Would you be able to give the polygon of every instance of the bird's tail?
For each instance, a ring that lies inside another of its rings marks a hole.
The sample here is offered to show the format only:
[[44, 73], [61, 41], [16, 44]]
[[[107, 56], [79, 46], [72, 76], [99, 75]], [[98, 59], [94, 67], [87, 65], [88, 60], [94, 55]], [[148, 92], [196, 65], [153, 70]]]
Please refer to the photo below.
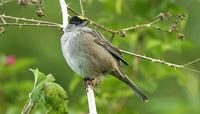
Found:
[[113, 74], [115, 75], [114, 76], [118, 79], [122, 81], [127, 84], [130, 88], [136, 92], [136, 93], [142, 100], [143, 101], [147, 102], [148, 101], [148, 97], [146, 96], [142, 90], [143, 89], [141, 89], [133, 82], [129, 79], [127, 75], [123, 74], [122, 72], [118, 70], [118, 72]]

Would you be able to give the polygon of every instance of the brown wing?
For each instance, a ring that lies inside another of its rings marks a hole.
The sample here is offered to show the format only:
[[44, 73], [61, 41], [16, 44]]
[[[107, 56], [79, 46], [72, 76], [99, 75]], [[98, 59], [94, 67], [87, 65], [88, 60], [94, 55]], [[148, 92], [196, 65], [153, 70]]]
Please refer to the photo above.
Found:
[[114, 58], [115, 56], [115, 59], [119, 60], [117, 61], [121, 61], [125, 64], [128, 65], [128, 63], [123, 59], [122, 54], [118, 48], [114, 46], [106, 39], [104, 37], [102, 34], [94, 30], [89, 30], [91, 31], [83, 31], [93, 35], [95, 38], [95, 40], [94, 41], [98, 44], [100, 45], [105, 49], [111, 53]]

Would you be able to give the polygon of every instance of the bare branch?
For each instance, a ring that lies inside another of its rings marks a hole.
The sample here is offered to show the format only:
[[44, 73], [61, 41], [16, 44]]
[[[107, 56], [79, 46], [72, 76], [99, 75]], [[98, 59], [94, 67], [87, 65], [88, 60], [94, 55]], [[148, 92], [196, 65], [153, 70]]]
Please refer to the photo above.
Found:
[[88, 84], [86, 84], [86, 86], [87, 90], [86, 88], [88, 100], [89, 110], [89, 114], [97, 114], [96, 106], [94, 93], [92, 85]]
[[58, 25], [58, 23], [51, 22], [47, 21], [35, 20], [35, 19], [21, 18], [17, 17], [9, 16], [3, 14], [1, 15], [0, 16], [1, 18], [8, 19], [16, 20], [17, 22], [20, 21], [33, 22], [38, 23], [49, 24], [53, 24]]
[[74, 14], [79, 15], [80, 15], [79, 12], [78, 12], [72, 8], [68, 6], [67, 9], [74, 13]]
[[197, 59], [192, 61], [188, 63], [183, 65], [183, 66], [187, 66], [195, 63], [199, 61], [200, 61], [200, 58]]
[[0, 20], [1, 19], [3, 23], [7, 23], [6, 22], [2, 16], [0, 16]]
[[[1, 15], [0, 16], [1, 21], [2, 19], [2, 23], [0, 23], [0, 26], [20, 26], [18, 27], [25, 26], [38, 26], [47, 27], [51, 27], [62, 28], [62, 26], [60, 24], [52, 22], [47, 21], [35, 20], [36, 19], [21, 18], [17, 17], [9, 16], [3, 14]], [[10, 22], [5, 21], [9, 19], [9, 20], [13, 20], [17, 21], [13, 23], [12, 21], [12, 23]]]
[[197, 73], [200, 73], [200, 71], [188, 68], [189, 67], [185, 67], [185, 66], [193, 63], [200, 60], [200, 59], [198, 59], [189, 63], [185, 65], [180, 65], [172, 63], [167, 62], [159, 59], [155, 59], [150, 57], [145, 56], [134, 53], [120, 49], [121, 52], [127, 54], [137, 57], [142, 59], [149, 60], [153, 62], [154, 62], [167, 65], [167, 66], [177, 68], [183, 69]]
[[39, 23], [35, 24], [27, 23], [0, 23], [0, 26], [5, 26], [3, 25], [10, 26], [20, 26], [18, 27], [27, 26], [32, 26], [45, 27], [54, 27], [61, 28], [61, 26], [59, 25], [43, 24]]
[[68, 23], [68, 17], [69, 15], [68, 14], [67, 5], [65, 1], [66, 0], [59, 0], [61, 8], [62, 14], [62, 18], [63, 22], [62, 26], [63, 30], [63, 32], [66, 27]]

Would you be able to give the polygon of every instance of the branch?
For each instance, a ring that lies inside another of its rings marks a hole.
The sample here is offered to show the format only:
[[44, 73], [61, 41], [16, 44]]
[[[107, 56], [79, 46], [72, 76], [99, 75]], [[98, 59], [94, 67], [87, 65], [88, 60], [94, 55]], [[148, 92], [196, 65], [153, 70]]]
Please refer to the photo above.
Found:
[[46, 27], [53, 27], [62, 28], [58, 25], [44, 24], [39, 23], [35, 24], [23, 23], [0, 23], [0, 26], [6, 25], [9, 26], [20, 26], [18, 27], [27, 26], [33, 26]]
[[64, 30], [68, 24], [68, 17], [69, 15], [68, 14], [67, 5], [65, 1], [66, 0], [59, 0], [61, 8], [62, 14], [62, 18], [63, 22], [62, 26], [63, 30], [64, 32]]
[[197, 59], [192, 61], [188, 63], [183, 65], [183, 66], [187, 66], [195, 63], [199, 61], [200, 61], [200, 58]]
[[[34, 26], [47, 27], [51, 27], [62, 28], [62, 26], [60, 24], [52, 22], [47, 21], [35, 20], [36, 19], [21, 18], [17, 17], [9, 16], [3, 14], [1, 15], [0, 16], [1, 21], [2, 19], [2, 23], [0, 23], [0, 26], [7, 26], [5, 25], [10, 26], [20, 26], [18, 27], [25, 26]], [[7, 20], [15, 20], [15, 22], [7, 22]]]
[[[180, 19], [181, 21], [184, 20], [185, 15], [183, 14], [178, 14], [178, 16], [172, 16], [171, 14], [167, 13], [160, 13], [156, 18], [156, 19], [148, 23], [144, 24], [140, 24], [126, 28], [121, 29], [117, 30], [114, 30], [106, 27], [100, 24], [99, 24], [92, 20], [87, 17], [85, 17], [87, 21], [88, 20], [89, 21], [91, 25], [93, 25], [98, 28], [104, 30], [102, 31], [108, 32], [114, 35], [117, 35], [121, 37], [125, 37], [126, 36], [126, 32], [131, 31], [137, 30], [140, 29], [144, 29], [144, 28], [148, 29], [152, 29], [165, 32], [170, 33], [176, 33], [178, 37], [182, 39], [184, 36], [181, 32], [180, 34], [178, 30], [177, 32], [177, 24], [179, 23]], [[165, 20], [167, 18], [172, 18], [175, 17], [175, 22], [177, 23], [173, 23], [170, 28], [169, 30], [166, 30], [159, 27], [155, 26], [154, 25]], [[70, 11], [77, 15], [81, 15], [81, 14], [72, 8], [71, 7], [67, 7]], [[83, 16], [83, 10], [81, 7], [82, 14]], [[79, 2], [81, 3], [81, 1]], [[81, 6], [83, 5], [79, 5]]]
[[183, 69], [197, 73], [200, 73], [200, 71], [199, 70], [195, 70], [187, 67], [185, 66], [190, 65], [198, 61], [200, 61], [200, 59], [197, 59], [184, 65], [180, 65], [172, 63], [167, 62], [159, 59], [155, 59], [150, 57], [144, 56], [134, 53], [120, 49], [121, 52], [129, 55], [135, 56], [135, 57], [147, 60], [151, 60], [150, 61], [158, 63], [167, 65], [167, 66], [176, 68]]
[[33, 19], [21, 18], [10, 16], [8, 16], [4, 14], [3, 14], [1, 15], [0, 16], [1, 18], [8, 19], [12, 19], [18, 21], [16, 22], [21, 21], [31, 22], [40, 23], [49, 24], [53, 24], [57, 25], [58, 23], [51, 22], [38, 20]]
[[[61, 16], [63, 17], [63, 23], [62, 25], [57, 23], [45, 21], [35, 20], [34, 19], [20, 18], [11, 16], [7, 16], [3, 14], [1, 15], [0, 16], [3, 23], [0, 23], [1, 26], [6, 25], [20, 26], [35, 26], [52, 27], [63, 28], [63, 31], [68, 23], [68, 16], [67, 9], [69, 9], [69, 10], [77, 15], [81, 15], [78, 12], [70, 7], [68, 7], [64, 0], [60, 0], [60, 3], [62, 12], [67, 12], [62, 14], [65, 14]], [[92, 20], [86, 17], [85, 17], [90, 23], [90, 24], [95, 26], [96, 27], [105, 31], [113, 34], [113, 36], [116, 35], [118, 35], [122, 37], [125, 37], [127, 31], [131, 31], [140, 29], [144, 28], [148, 28], [161, 31], [168, 32], [173, 32], [171, 31], [162, 29], [158, 27], [152, 26], [155, 24], [159, 22], [160, 22], [160, 18], [158, 18], [155, 20], [149, 23], [143, 24], [139, 24], [135, 26], [130, 27], [118, 30], [115, 30], [107, 28], [100, 24], [99, 24]], [[9, 19], [16, 20], [16, 23], [6, 23], [5, 19]], [[19, 21], [32, 22], [35, 24], [25, 23], [19, 23]], [[178, 37], [184, 37], [184, 35], [182, 34], [178, 34]], [[83, 9], [82, 10], [83, 12]]]
[[86, 84], [86, 86], [87, 90], [86, 88], [88, 100], [89, 110], [89, 114], [97, 114], [96, 106], [94, 93], [92, 85], [88, 84]]

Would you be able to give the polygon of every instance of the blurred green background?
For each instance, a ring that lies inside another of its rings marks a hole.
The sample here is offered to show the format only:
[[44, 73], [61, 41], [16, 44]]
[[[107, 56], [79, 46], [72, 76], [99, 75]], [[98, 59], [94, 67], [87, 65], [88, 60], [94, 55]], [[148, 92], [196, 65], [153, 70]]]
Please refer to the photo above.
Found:
[[[46, 74], [51, 73], [55, 76], [56, 80], [68, 93], [70, 114], [85, 114], [88, 112], [87, 101], [82, 78], [76, 75], [67, 65], [61, 53], [60, 43], [61, 31], [55, 28], [35, 27], [23, 27], [5, 26], [6, 30], [4, 34], [0, 34], [0, 114], [16, 114], [20, 112], [28, 97], [28, 94], [32, 89], [34, 81], [32, 74], [28, 69], [31, 68], [37, 68]], [[200, 17], [199, 13], [200, 9], [200, 0], [83, 0], [86, 16], [104, 25], [109, 28], [119, 29], [154, 20], [157, 15], [162, 12], [169, 12], [173, 14], [183, 13], [187, 15], [187, 18], [180, 28], [181, 32], [185, 34], [185, 40], [178, 40], [175, 35], [168, 33], [147, 29], [144, 29], [128, 33], [128, 37], [122, 38], [116, 36], [113, 42], [117, 47], [148, 56], [163, 59], [170, 62], [178, 64], [184, 64], [200, 57]], [[183, 70], [171, 68], [161, 64], [153, 63], [147, 60], [142, 60], [125, 54], [125, 59], [129, 62], [129, 66], [123, 66], [124, 72], [128, 74], [131, 79], [141, 86], [150, 98], [149, 102], [145, 103], [140, 100], [127, 86], [110, 76], [103, 81], [96, 89], [97, 94], [96, 97], [97, 107], [99, 114], [175, 114], [200, 114], [200, 83], [200, 79], [199, 74]], [[58, 0], [44, 0], [44, 17], [37, 17], [35, 13], [36, 7], [24, 7], [16, 4], [16, 0], [0, 6], [0, 14], [4, 14], [12, 16], [38, 19], [61, 23], [61, 12]], [[79, 0], [65, 0], [73, 8], [80, 12]], [[200, 63], [196, 63], [188, 67], [200, 70]], [[109, 40], [111, 34], [105, 32], [100, 30]], [[161, 23], [159, 26], [166, 28], [165, 24]], [[36, 109], [35, 113], [40, 114], [38, 109]]]

